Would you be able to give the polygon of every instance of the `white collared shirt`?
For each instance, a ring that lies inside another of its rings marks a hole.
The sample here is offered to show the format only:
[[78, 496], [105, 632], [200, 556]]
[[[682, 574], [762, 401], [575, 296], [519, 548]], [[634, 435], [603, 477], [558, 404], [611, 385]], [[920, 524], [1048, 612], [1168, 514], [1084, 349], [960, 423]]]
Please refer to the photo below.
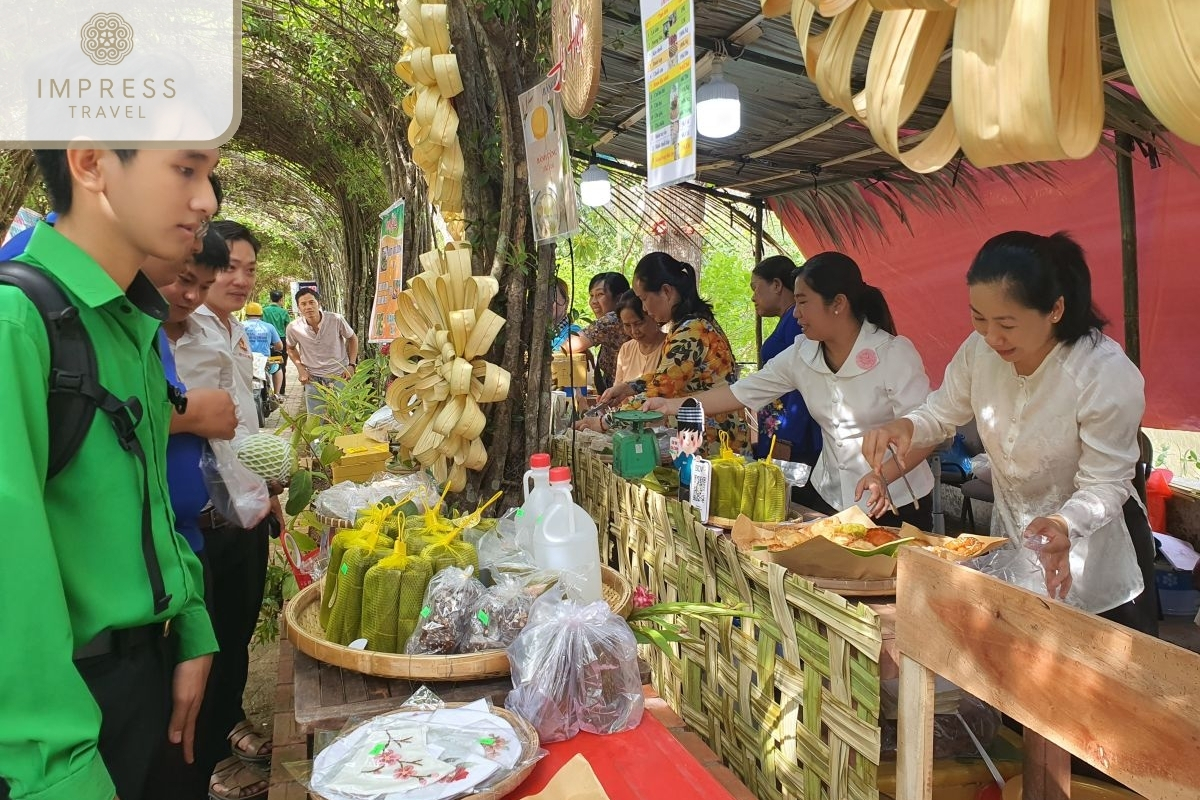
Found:
[[[755, 374], [744, 377], [730, 387], [737, 399], [750, 409], [757, 409], [792, 390], [799, 390], [813, 419], [822, 428], [823, 450], [810, 479], [823, 500], [840, 510], [855, 504], [854, 495], [858, 482], [870, 469], [862, 453], [862, 436], [868, 431], [890, 422], [917, 407], [929, 394], [929, 383], [922, 361], [911, 341], [888, 333], [865, 321], [849, 357], [835, 374], [826, 363], [821, 344], [802, 335]], [[932, 473], [926, 462], [915, 467], [906, 476], [918, 499], [928, 495], [934, 484]], [[895, 505], [907, 505], [914, 499], [900, 479], [888, 486]]]
[[[230, 315], [228, 328], [207, 306], [200, 306], [189, 319], [202, 327], [229, 356], [232, 367], [232, 382], [230, 386], [221, 386], [229, 391], [234, 400], [238, 421], [238, 430], [233, 441], [238, 442], [244, 435], [260, 432], [252, 385], [253, 375], [253, 356], [241, 322]], [[185, 385], [191, 386], [185, 379]]]
[[[941, 440], [974, 417], [991, 464], [995, 502], [991, 531], [1020, 545], [1023, 532], [1035, 517], [1059, 514], [1068, 521], [1071, 544], [1070, 559], [1073, 583], [1067, 601], [1093, 613], [1105, 612], [1138, 596], [1144, 585], [1122, 511], [1124, 502], [1137, 495], [1131, 482], [1140, 453], [1137, 436], [1145, 406], [1143, 377], [1115, 341], [1103, 335], [1095, 344], [1087, 337], [1071, 345], [1057, 344], [1034, 373], [1023, 378], [991, 349], [980, 334], [972, 332], [948, 365], [944, 383], [922, 406], [906, 416], [914, 422], [914, 446]], [[1044, 576], [1030, 569], [1013, 582], [1045, 595]]]

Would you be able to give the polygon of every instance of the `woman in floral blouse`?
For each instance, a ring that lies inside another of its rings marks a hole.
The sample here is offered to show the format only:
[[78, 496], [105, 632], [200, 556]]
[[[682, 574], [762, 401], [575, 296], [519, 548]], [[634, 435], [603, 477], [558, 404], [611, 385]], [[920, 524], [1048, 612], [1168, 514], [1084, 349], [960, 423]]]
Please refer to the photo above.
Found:
[[579, 353], [598, 346], [594, 381], [597, 391], [601, 393], [611, 386], [615, 375], [618, 350], [630, 338], [626, 335], [616, 312], [617, 299], [629, 289], [628, 280], [619, 272], [603, 272], [594, 276], [589, 283], [589, 304], [596, 321], [563, 343], [563, 351], [570, 353]]
[[[711, 305], [699, 296], [697, 276], [693, 267], [661, 252], [655, 252], [642, 257], [634, 272], [633, 290], [642, 301], [646, 313], [657, 321], [669, 326], [658, 371], [644, 375], [639, 379], [613, 386], [601, 396], [601, 402], [612, 404], [624, 402], [627, 407], [638, 409], [647, 397], [679, 398], [715, 387], [728, 385], [736, 379], [736, 364], [728, 339], [716, 324]], [[718, 455], [718, 433], [723, 430], [729, 435], [731, 447], [737, 452], [746, 451], [750, 431], [741, 411], [709, 417], [705, 429], [706, 447], [710, 456]]]

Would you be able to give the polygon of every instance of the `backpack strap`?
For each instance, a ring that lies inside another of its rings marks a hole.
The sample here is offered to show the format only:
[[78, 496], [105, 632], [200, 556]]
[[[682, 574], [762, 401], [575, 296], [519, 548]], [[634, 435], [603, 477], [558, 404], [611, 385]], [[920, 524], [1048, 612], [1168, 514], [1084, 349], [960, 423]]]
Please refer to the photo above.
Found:
[[98, 368], [94, 349], [75, 308], [57, 283], [40, 270], [24, 263], [8, 261], [0, 264], [0, 283], [12, 285], [22, 290], [38, 310], [43, 320], [49, 345], [51, 365], [49, 379], [48, 418], [57, 422], [50, 426], [47, 481], [55, 477], [74, 457], [91, 427], [97, 408], [95, 399], [82, 391], [85, 382], [97, 386]]
[[149, 468], [144, 451], [136, 435], [136, 429], [143, 416], [143, 406], [136, 396], [123, 401], [101, 386], [95, 349], [75, 307], [58, 284], [42, 271], [23, 262], [0, 262], [0, 283], [14, 286], [22, 290], [38, 310], [44, 322], [50, 351], [49, 393], [47, 403], [49, 442], [46, 482], [56, 477], [76, 455], [92, 425], [97, 410], [103, 411], [108, 418], [122, 448], [136, 457], [140, 463], [143, 480], [142, 525], [141, 547], [154, 599], [155, 615], [163, 613], [170, 604], [153, 540], [149, 485]]

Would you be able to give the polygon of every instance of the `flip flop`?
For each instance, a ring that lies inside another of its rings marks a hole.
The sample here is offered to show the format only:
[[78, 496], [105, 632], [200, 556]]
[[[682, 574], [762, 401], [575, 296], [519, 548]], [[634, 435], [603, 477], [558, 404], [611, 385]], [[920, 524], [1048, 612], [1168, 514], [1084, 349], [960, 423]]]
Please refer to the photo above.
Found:
[[[269, 764], [271, 758], [272, 742], [261, 735], [253, 724], [248, 720], [241, 720], [226, 737], [231, 742], [231, 751], [233, 755], [250, 765], [259, 766]], [[256, 739], [258, 744], [253, 752], [247, 752], [243, 745], [254, 746]]]
[[[245, 763], [235, 756], [230, 756], [217, 764], [210, 779], [208, 793], [209, 800], [253, 800], [266, 797], [269, 790], [268, 775], [263, 771]], [[217, 791], [214, 787], [219, 784], [225, 788], [221, 791]]]

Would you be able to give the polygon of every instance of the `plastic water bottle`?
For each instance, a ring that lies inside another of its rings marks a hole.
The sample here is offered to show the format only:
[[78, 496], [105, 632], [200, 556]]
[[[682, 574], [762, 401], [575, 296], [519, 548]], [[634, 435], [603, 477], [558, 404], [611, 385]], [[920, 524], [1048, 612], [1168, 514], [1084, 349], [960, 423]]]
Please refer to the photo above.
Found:
[[538, 517], [542, 515], [550, 504], [552, 497], [550, 482], [550, 455], [543, 453], [534, 453], [530, 459], [530, 469], [525, 472], [523, 482], [524, 501], [515, 518], [517, 529], [517, 543], [524, 550], [532, 554], [534, 529]]
[[602, 599], [602, 584], [597, 526], [585, 509], [574, 502], [571, 493], [571, 474], [569, 468], [561, 467], [550, 470], [550, 479], [554, 497], [552, 503], [535, 525], [533, 559], [539, 568], [558, 571], [570, 585], [576, 587], [578, 599], [587, 604]]

